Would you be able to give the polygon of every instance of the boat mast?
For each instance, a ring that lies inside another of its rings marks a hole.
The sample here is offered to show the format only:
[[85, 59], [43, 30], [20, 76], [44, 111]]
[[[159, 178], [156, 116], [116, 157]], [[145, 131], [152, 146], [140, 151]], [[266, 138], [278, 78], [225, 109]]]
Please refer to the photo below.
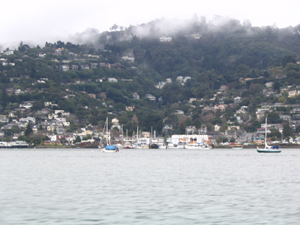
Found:
[[110, 145], [110, 130], [108, 128], [108, 118], [107, 116], [106, 123], [106, 127], [107, 133], [108, 143], [106, 144]]
[[267, 117], [266, 115], [265, 122], [265, 148], [267, 145], [267, 139], [266, 141], [267, 135]]

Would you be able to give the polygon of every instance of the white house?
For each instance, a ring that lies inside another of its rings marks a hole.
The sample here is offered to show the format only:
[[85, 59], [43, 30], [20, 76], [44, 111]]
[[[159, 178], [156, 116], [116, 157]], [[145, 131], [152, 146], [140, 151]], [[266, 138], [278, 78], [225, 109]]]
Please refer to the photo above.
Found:
[[6, 51], [5, 51], [4, 55], [13, 55], [14, 53], [14, 51], [12, 50], [8, 50]]
[[172, 38], [171, 37], [163, 36], [159, 38], [159, 41], [162, 42], [171, 42], [172, 40]]
[[36, 119], [33, 117], [28, 117], [28, 116], [25, 118], [20, 118], [20, 120], [18, 121], [29, 122], [33, 124], [37, 123], [36, 122]]
[[134, 58], [134, 57], [127, 56], [123, 56], [122, 58], [123, 60], [127, 60], [133, 63], [135, 59]]
[[235, 97], [234, 99], [234, 103], [237, 104], [241, 103], [241, 97]]
[[32, 103], [23, 103], [25, 104], [20, 104], [19, 106], [20, 108], [24, 108], [29, 109], [33, 106]]
[[133, 95], [133, 99], [140, 99], [139, 95], [137, 95], [139, 94], [135, 92], [131, 95]]
[[61, 68], [62, 66], [62, 71], [64, 71], [65, 72], [69, 70], [69, 65], [62, 65]]
[[166, 83], [172, 83], [172, 79], [171, 78], [167, 78], [166, 81]]
[[156, 99], [156, 97], [150, 94], [146, 94], [145, 97], [146, 98], [147, 98], [151, 101], [155, 101]]
[[115, 78], [108, 78], [108, 82], [117, 82], [119, 81]]

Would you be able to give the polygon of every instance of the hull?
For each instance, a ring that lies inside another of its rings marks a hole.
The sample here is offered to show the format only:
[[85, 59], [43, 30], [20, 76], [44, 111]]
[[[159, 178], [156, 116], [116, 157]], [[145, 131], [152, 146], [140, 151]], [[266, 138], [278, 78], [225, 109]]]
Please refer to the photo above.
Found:
[[282, 150], [274, 149], [257, 149], [257, 152], [260, 153], [280, 153], [281, 151]]
[[185, 149], [185, 145], [183, 144], [177, 144], [179, 145], [175, 144], [169, 144], [165, 147], [167, 148], [176, 149]]
[[104, 148], [100, 150], [103, 150], [101, 151], [108, 153], [112, 153], [119, 152], [119, 150], [108, 150]]
[[134, 148], [139, 149], [147, 149], [150, 147], [147, 145], [134, 145]]
[[210, 147], [208, 146], [203, 146], [191, 145], [187, 145], [186, 144], [185, 149], [192, 149], [201, 150], [210, 149]]
[[160, 147], [156, 144], [151, 144], [150, 147], [152, 149], [158, 149]]
[[236, 150], [242, 150], [244, 148], [240, 147], [234, 147], [231, 149]]

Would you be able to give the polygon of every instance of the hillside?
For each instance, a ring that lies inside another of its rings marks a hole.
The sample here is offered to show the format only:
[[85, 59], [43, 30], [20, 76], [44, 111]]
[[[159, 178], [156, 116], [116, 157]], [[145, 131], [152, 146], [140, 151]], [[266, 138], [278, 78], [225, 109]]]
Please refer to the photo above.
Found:
[[[34, 124], [43, 135], [47, 134], [47, 125], [43, 125], [55, 110], [71, 113], [65, 121], [71, 123], [65, 128], [65, 132], [74, 132], [89, 125], [101, 127], [104, 123], [106, 117], [118, 119], [124, 130], [128, 130], [131, 136], [137, 126], [144, 131], [156, 130], [157, 134], [186, 133], [186, 126], [194, 126], [198, 129], [205, 127], [210, 132], [216, 124], [224, 130], [229, 126], [228, 121], [248, 131], [253, 131], [260, 126], [256, 111], [262, 104], [279, 102], [289, 104], [295, 104], [299, 102], [298, 98], [287, 98], [287, 91], [296, 89], [300, 82], [299, 67], [297, 63], [300, 51], [300, 40], [299, 27], [281, 29], [269, 27], [259, 28], [241, 24], [235, 20], [228, 21], [224, 24], [216, 26], [197, 19], [185, 27], [174, 31], [165, 30], [158, 26], [164, 22], [159, 20], [148, 24], [122, 29], [117, 29], [99, 34], [93, 35], [93, 39], [81, 44], [65, 43], [61, 41], [33, 47], [21, 42], [17, 49], [2, 51], [0, 57], [1, 115], [8, 120], [2, 120], [2, 127], [5, 137], [10, 138], [13, 133], [19, 134], [26, 129], [18, 126], [13, 131], [4, 127], [12, 121], [27, 117], [35, 118]], [[237, 121], [235, 114], [243, 106], [247, 106], [247, 113]], [[166, 125], [170, 125], [173, 129], [163, 130]], [[267, 89], [265, 84], [272, 84]], [[269, 96], [266, 91], [272, 92]], [[234, 101], [238, 97], [240, 101]], [[63, 115], [55, 115], [59, 118]]]

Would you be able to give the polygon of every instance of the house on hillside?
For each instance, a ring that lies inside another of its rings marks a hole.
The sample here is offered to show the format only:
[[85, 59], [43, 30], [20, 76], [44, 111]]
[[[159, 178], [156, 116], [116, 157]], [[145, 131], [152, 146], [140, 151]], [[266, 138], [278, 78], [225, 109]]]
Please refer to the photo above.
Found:
[[123, 56], [122, 59], [128, 61], [132, 62], [133, 63], [135, 59], [133, 58], [135, 57], [127, 56]]
[[79, 66], [77, 65], [71, 65], [71, 70], [78, 70]]
[[131, 95], [133, 95], [133, 99], [140, 99], [140, 97], [138, 93], [135, 92]]
[[192, 134], [192, 135], [196, 133], [197, 133], [197, 128], [194, 126], [187, 126], [186, 129], [186, 133], [187, 135]]
[[166, 83], [172, 83], [172, 79], [171, 78], [167, 78], [166, 81]]
[[172, 41], [172, 37], [164, 36], [163, 36], [159, 38], [159, 41], [162, 42], [171, 42]]
[[108, 82], [117, 82], [119, 81], [115, 78], [108, 78]]
[[173, 125], [171, 124], [165, 124], [162, 130], [163, 133], [171, 133], [173, 129]]
[[288, 92], [288, 96], [289, 98], [294, 97], [300, 94], [300, 91], [298, 90], [293, 90]]
[[24, 104], [20, 104], [19, 107], [22, 108], [30, 109], [33, 105], [31, 102], [25, 102]]
[[241, 97], [235, 97], [234, 99], [234, 103], [237, 104], [241, 103], [242, 100]]
[[85, 69], [86, 70], [90, 69], [88, 65], [86, 64], [82, 65], [81, 64], [81, 69]]
[[65, 72], [69, 70], [69, 65], [62, 65], [61, 67], [63, 72], [64, 71]]
[[219, 89], [220, 91], [224, 91], [228, 90], [228, 86], [222, 85]]
[[156, 99], [156, 97], [150, 94], [146, 94], [145, 97], [146, 98], [147, 98], [151, 101], [155, 101]]
[[97, 69], [98, 67], [98, 63], [91, 63], [91, 68], [93, 68]]
[[13, 55], [14, 53], [14, 51], [12, 50], [8, 50], [4, 52], [4, 55]]
[[274, 83], [275, 82], [267, 82], [266, 84], [265, 82], [265, 86], [268, 88], [272, 88]]

